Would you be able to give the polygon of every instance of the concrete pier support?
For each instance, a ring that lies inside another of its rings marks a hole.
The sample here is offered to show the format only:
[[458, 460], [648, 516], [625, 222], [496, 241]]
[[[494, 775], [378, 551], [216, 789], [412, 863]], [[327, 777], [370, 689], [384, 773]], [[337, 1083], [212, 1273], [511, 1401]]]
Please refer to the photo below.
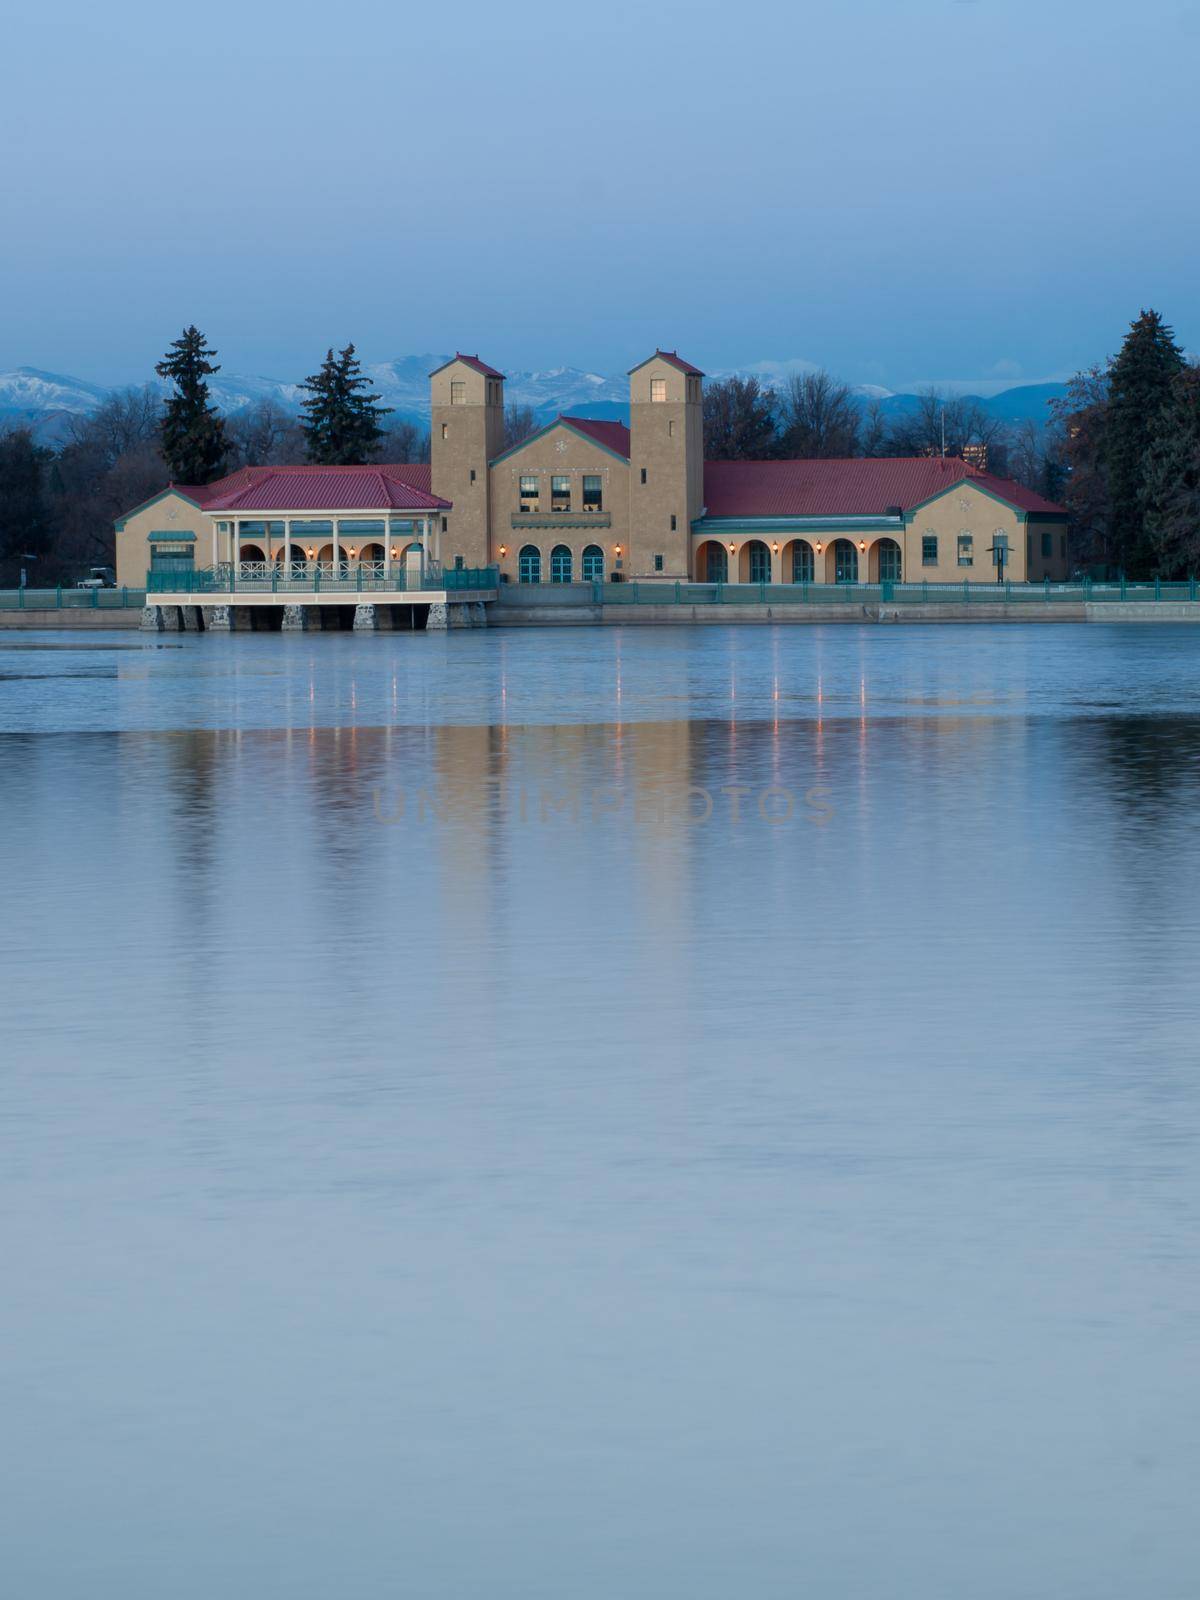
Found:
[[162, 630], [162, 608], [156, 605], [147, 604], [142, 609], [140, 627], [142, 631], [148, 631], [157, 632]]
[[284, 607], [281, 625], [282, 631], [306, 631], [309, 625], [309, 607], [297, 604], [289, 604]]
[[426, 626], [427, 631], [445, 631], [473, 626], [472, 618], [468, 615], [470, 609], [469, 605], [462, 603], [435, 602], [430, 604]]
[[183, 630], [189, 632], [200, 632], [202, 627], [201, 607], [194, 605], [180, 607], [180, 613]]
[[204, 608], [206, 612], [205, 621], [206, 629], [212, 631], [231, 631], [235, 625], [233, 619], [233, 608], [227, 605], [217, 605]]
[[353, 631], [375, 631], [378, 627], [376, 606], [372, 603], [360, 603], [356, 604], [353, 622]]
[[161, 618], [161, 626], [164, 631], [180, 631], [181, 623], [179, 606], [168, 606], [159, 607]]

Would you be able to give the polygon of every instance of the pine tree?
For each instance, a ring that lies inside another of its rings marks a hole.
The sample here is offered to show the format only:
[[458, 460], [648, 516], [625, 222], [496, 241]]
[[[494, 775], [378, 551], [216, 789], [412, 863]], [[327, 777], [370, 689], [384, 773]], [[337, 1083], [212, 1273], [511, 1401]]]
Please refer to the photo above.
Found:
[[1137, 574], [1147, 571], [1154, 560], [1144, 525], [1143, 481], [1147, 459], [1160, 424], [1161, 415], [1171, 399], [1172, 385], [1184, 366], [1183, 354], [1158, 312], [1144, 310], [1132, 326], [1110, 371], [1105, 446], [1111, 512], [1110, 533], [1115, 559], [1122, 569]]
[[304, 433], [307, 460], [317, 464], [348, 465], [362, 463], [378, 453], [383, 436], [381, 419], [392, 412], [373, 397], [371, 380], [362, 376], [354, 345], [350, 344], [335, 357], [331, 348], [319, 372], [309, 377], [302, 386], [309, 394], [301, 406], [306, 415], [301, 424]]
[[172, 481], [187, 484], [205, 484], [222, 475], [229, 452], [222, 417], [209, 402], [208, 377], [221, 369], [208, 359], [215, 354], [195, 325], [188, 326], [155, 369], [158, 375], [171, 381], [176, 388], [165, 404], [160, 428], [161, 448]]
[[52, 453], [37, 444], [27, 427], [0, 434], [0, 565], [4, 570], [4, 582], [13, 583], [26, 555], [39, 560], [34, 582], [44, 581], [51, 575], [45, 571], [50, 531], [46, 491], [46, 475]]
[[1145, 533], [1155, 573], [1164, 578], [1194, 577], [1200, 569], [1200, 365], [1187, 366], [1174, 382], [1168, 403], [1158, 414], [1155, 436], [1145, 457], [1141, 493]]

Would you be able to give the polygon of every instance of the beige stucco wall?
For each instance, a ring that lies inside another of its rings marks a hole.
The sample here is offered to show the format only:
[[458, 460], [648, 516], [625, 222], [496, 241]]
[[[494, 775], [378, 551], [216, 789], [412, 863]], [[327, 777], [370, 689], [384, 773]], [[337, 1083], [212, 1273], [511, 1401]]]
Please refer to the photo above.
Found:
[[[542, 582], [548, 582], [550, 552], [559, 543], [572, 550], [574, 577], [581, 576], [583, 549], [596, 544], [604, 550], [606, 576], [614, 571], [620, 558], [622, 574], [629, 574], [629, 467], [626, 462], [570, 428], [559, 424], [506, 456], [490, 468], [491, 558], [513, 582], [518, 581], [518, 557], [522, 545], [537, 545], [542, 555]], [[583, 476], [595, 474], [602, 478], [603, 509], [610, 519], [609, 526], [571, 527], [513, 527], [512, 518], [519, 513], [519, 478], [536, 473], [541, 481], [539, 520], [551, 521], [551, 476], [570, 477], [572, 514], [581, 513]], [[623, 551], [619, 559], [616, 554], [618, 544]]]
[[[1026, 530], [1028, 567], [1030, 580], [1040, 582], [1048, 578], [1052, 582], [1066, 581], [1070, 575], [1070, 545], [1068, 525], [1065, 521], [1052, 521], [1030, 520]], [[1049, 534], [1051, 550], [1048, 556], [1042, 555], [1043, 534]]]
[[[442, 561], [452, 567], [456, 556], [462, 556], [467, 567], [489, 564], [488, 533], [490, 518], [488, 462], [503, 450], [503, 380], [490, 378], [458, 359], [431, 376], [431, 452], [433, 493], [452, 502], [453, 509], [445, 515], [441, 541]], [[452, 405], [452, 387], [456, 382], [463, 385], [463, 403]]]
[[[701, 513], [703, 481], [702, 391], [700, 379], [684, 373], [674, 363], [655, 356], [631, 372], [630, 547], [629, 577], [684, 578], [689, 576], [690, 524]], [[651, 399], [655, 379], [665, 383], [665, 401]], [[663, 556], [662, 572], [655, 571], [655, 555]]]
[[152, 532], [191, 533], [196, 534], [195, 559], [197, 567], [211, 563], [211, 522], [204, 512], [178, 492], [169, 491], [148, 506], [127, 516], [116, 530], [116, 581], [119, 586], [143, 587], [150, 564], [150, 544], [147, 536]]
[[[965, 480], [951, 486], [935, 500], [917, 509], [906, 526], [904, 545], [904, 577], [907, 582], [995, 582], [996, 571], [991, 550], [997, 531], [1007, 536], [1010, 551], [1004, 575], [1013, 582], [1026, 580], [1026, 545], [1024, 520], [1016, 511]], [[929, 533], [938, 538], [938, 558], [936, 564], [925, 565], [922, 554], [922, 539]], [[960, 534], [971, 535], [973, 562], [969, 565], [959, 565], [957, 547]]]

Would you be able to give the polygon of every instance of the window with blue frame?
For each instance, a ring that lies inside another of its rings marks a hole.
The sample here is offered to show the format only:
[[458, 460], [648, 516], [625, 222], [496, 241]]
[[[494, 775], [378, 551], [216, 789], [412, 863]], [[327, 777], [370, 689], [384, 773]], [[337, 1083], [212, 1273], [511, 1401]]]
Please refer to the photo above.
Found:
[[936, 566], [938, 562], [938, 536], [928, 533], [922, 536], [922, 565], [927, 566]]
[[748, 571], [749, 581], [753, 583], [765, 583], [771, 581], [771, 556], [767, 545], [755, 539], [748, 544]]
[[550, 578], [552, 583], [570, 583], [572, 579], [572, 553], [570, 549], [562, 544], [552, 549], [550, 561]]
[[792, 559], [792, 582], [797, 583], [813, 582], [815, 568], [813, 547], [805, 541], [798, 540], [793, 544]]
[[898, 543], [890, 539], [882, 539], [879, 544], [879, 578], [881, 582], [900, 582], [902, 575], [902, 553]]
[[858, 553], [853, 543], [847, 540], [837, 540], [834, 547], [835, 565], [835, 583], [858, 583]]
[[589, 545], [584, 549], [582, 559], [582, 576], [585, 581], [602, 581], [604, 576], [604, 554], [601, 546]]
[[537, 584], [541, 582], [541, 556], [539, 547], [528, 545], [520, 549], [518, 561], [518, 578], [520, 583]]

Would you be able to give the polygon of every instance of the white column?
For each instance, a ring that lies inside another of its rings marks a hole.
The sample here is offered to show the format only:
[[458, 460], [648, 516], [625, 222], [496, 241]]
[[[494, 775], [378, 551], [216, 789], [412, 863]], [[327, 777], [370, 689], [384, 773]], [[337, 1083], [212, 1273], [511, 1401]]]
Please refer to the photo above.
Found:
[[339, 519], [335, 517], [332, 521], [332, 553], [333, 573], [335, 577], [339, 576], [340, 556], [340, 524]]
[[384, 543], [384, 568], [385, 578], [390, 579], [392, 567], [391, 559], [392, 537], [390, 518], [385, 516], [384, 523], [385, 528]]
[[212, 520], [212, 565], [214, 569], [218, 563], [217, 520], [214, 516]]
[[291, 530], [291, 518], [284, 518], [284, 567], [289, 574], [293, 560]]
[[231, 564], [236, 565], [240, 559], [240, 553], [241, 535], [240, 531], [241, 521], [235, 518], [231, 523], [231, 541], [230, 556]]

